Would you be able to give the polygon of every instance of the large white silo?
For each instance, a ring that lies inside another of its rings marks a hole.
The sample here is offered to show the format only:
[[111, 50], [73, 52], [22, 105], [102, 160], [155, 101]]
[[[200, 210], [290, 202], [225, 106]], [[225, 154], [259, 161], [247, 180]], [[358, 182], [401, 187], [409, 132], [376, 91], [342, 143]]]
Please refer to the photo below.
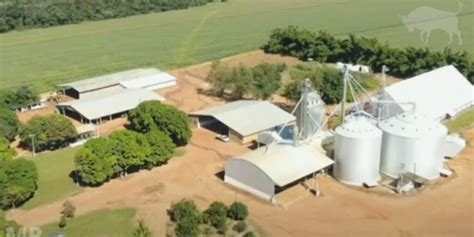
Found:
[[352, 116], [347, 118], [345, 123], [336, 128], [334, 157], [335, 161], [333, 173], [336, 179], [342, 182], [350, 185], [361, 186], [365, 183], [368, 184], [374, 184], [380, 180], [379, 170], [382, 139], [382, 131], [378, 129], [372, 120], [364, 116]]
[[420, 116], [413, 112], [407, 112], [390, 118], [386, 120], [379, 122], [379, 127], [383, 132], [383, 136], [381, 162], [380, 168], [381, 172], [391, 177], [398, 178], [401, 173], [410, 172], [431, 180], [439, 177], [439, 173], [443, 165], [443, 150], [444, 144], [447, 134], [447, 128], [439, 122]]

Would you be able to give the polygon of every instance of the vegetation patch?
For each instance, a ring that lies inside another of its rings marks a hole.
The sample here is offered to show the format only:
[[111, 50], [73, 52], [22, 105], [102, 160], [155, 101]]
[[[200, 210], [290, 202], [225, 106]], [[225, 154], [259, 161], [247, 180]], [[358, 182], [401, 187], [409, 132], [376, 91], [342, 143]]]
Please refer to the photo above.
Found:
[[473, 107], [459, 115], [455, 118], [454, 119], [447, 122], [447, 126], [450, 132], [457, 133], [458, 133], [467, 128], [474, 126], [474, 107]]
[[41, 154], [36, 157], [31, 159], [36, 166], [38, 171], [38, 183], [37, 181], [38, 188], [32, 198], [21, 207], [25, 209], [31, 209], [47, 203], [53, 202], [81, 192], [83, 189], [77, 186], [74, 180], [76, 178], [73, 172], [75, 168], [74, 161], [74, 156], [80, 148], [68, 148], [60, 150]]
[[217, 201], [211, 203], [209, 207], [201, 213], [195, 204], [192, 200], [183, 199], [179, 202], [172, 205], [169, 211], [169, 215], [172, 222], [168, 224], [167, 235], [170, 236], [184, 237], [203, 236], [242, 236], [250, 232], [255, 231], [254, 227], [248, 225], [247, 220], [248, 214], [248, 210], [245, 204], [239, 202], [235, 202], [228, 208], [224, 203]]
[[63, 233], [69, 237], [101, 237], [105, 236], [124, 237], [128, 237], [133, 236], [133, 231], [135, 228], [135, 223], [134, 219], [137, 212], [133, 209], [119, 209], [115, 210], [107, 209], [97, 211], [76, 217], [67, 221], [67, 225], [63, 228], [58, 227], [58, 223], [52, 223], [41, 227], [43, 234], [47, 236], [52, 233]]

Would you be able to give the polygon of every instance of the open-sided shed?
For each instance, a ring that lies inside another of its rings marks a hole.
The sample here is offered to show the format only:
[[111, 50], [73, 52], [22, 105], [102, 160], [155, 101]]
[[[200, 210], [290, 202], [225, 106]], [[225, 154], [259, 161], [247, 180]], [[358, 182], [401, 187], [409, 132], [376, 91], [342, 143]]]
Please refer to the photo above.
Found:
[[164, 101], [165, 99], [152, 91], [144, 89], [128, 89], [122, 91], [90, 97], [84, 99], [68, 102], [58, 104], [57, 108], [60, 113], [74, 118], [84, 123], [101, 123], [102, 119], [107, 117], [111, 119], [116, 116], [120, 116], [132, 109], [136, 108], [141, 102], [155, 100]]
[[293, 183], [305, 177], [313, 174], [333, 164], [333, 161], [329, 158], [321, 151], [317, 149], [314, 145], [304, 144], [297, 146], [285, 143], [280, 144], [276, 143], [268, 147], [262, 147], [226, 162], [224, 181], [234, 186], [244, 190], [269, 201], [276, 202], [276, 198], [277, 190]]
[[277, 127], [287, 123], [291, 123], [295, 121], [295, 117], [271, 103], [267, 101], [245, 100], [240, 100], [223, 105], [191, 113], [189, 115], [193, 122], [199, 127], [205, 127], [214, 130], [219, 133], [227, 135], [232, 139], [240, 142], [244, 144], [257, 140], [259, 134], [265, 131], [272, 130]]

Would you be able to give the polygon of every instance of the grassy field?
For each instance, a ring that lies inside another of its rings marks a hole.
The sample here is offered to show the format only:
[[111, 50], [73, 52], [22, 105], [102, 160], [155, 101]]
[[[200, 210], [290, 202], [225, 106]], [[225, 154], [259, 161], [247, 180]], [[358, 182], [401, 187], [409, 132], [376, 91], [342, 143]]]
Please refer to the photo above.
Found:
[[70, 148], [52, 152], [51, 152], [37, 156], [36, 158], [32, 158], [36, 165], [39, 173], [38, 189], [35, 193], [34, 197], [21, 207], [25, 209], [29, 209], [57, 200], [62, 199], [74, 194], [79, 193], [82, 189], [76, 186], [74, 182], [69, 176], [74, 169], [74, 156], [79, 148]]
[[[421, 6], [430, 6], [447, 11], [456, 12], [458, 8], [458, 1], [434, 0], [402, 0], [398, 1], [386, 0], [361, 0], [347, 1], [325, 0], [231, 0], [226, 3], [216, 3], [186, 10], [144, 15], [125, 18], [43, 29], [36, 29], [23, 32], [14, 32], [0, 35], [0, 88], [11, 88], [26, 84], [31, 85], [42, 91], [50, 89], [57, 83], [83, 79], [93, 76], [126, 69], [150, 66], [166, 69], [176, 68], [259, 48], [266, 41], [271, 30], [277, 27], [284, 27], [291, 24], [314, 30], [323, 29], [339, 36], [354, 33], [390, 41], [394, 46], [423, 46], [418, 32], [409, 32], [402, 23], [400, 15], [406, 15], [414, 9]], [[450, 46], [456, 50], [465, 49], [474, 52], [474, 34], [472, 28], [473, 16], [473, 2], [469, 0], [460, 0], [464, 5], [459, 16], [460, 28], [464, 44], [458, 45], [455, 39]], [[440, 49], [447, 46], [448, 36], [444, 31], [434, 30], [427, 48]]]
[[57, 223], [52, 223], [41, 227], [42, 232], [42, 236], [49, 236], [50, 233], [59, 232], [65, 233], [69, 237], [130, 237], [136, 224], [134, 219], [135, 217], [135, 209], [122, 209], [114, 210], [104, 209], [84, 215], [76, 217], [68, 221], [67, 227], [63, 229], [59, 229]]
[[469, 127], [474, 126], [474, 108], [471, 108], [463, 113], [459, 116], [453, 120], [449, 121], [447, 124], [448, 129], [452, 132], [456, 133], [460, 132], [464, 129]]

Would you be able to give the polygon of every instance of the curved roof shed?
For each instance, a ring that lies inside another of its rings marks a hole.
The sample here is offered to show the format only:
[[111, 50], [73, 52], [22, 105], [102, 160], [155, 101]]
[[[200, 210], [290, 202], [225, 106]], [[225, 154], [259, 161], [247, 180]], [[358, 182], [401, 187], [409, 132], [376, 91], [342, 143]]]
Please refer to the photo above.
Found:
[[227, 161], [225, 165], [225, 181], [235, 186], [245, 190], [255, 195], [265, 199], [274, 201], [275, 191], [275, 186], [283, 187], [329, 166], [333, 164], [333, 161], [327, 157], [319, 150], [314, 145], [304, 144], [297, 146], [290, 144], [280, 144], [276, 143], [269, 147], [262, 147], [231, 160]]

